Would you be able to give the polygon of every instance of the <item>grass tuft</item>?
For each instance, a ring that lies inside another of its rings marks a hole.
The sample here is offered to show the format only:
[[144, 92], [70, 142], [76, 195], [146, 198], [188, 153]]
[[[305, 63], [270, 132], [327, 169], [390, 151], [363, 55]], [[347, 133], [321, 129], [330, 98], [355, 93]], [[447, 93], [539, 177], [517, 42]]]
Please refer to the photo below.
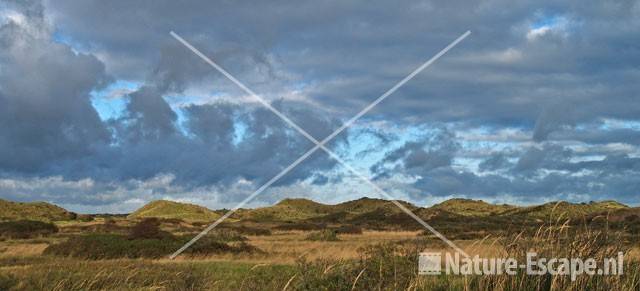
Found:
[[309, 233], [305, 239], [311, 241], [338, 241], [340, 240], [337, 235], [336, 231], [332, 229], [326, 229], [320, 231]]

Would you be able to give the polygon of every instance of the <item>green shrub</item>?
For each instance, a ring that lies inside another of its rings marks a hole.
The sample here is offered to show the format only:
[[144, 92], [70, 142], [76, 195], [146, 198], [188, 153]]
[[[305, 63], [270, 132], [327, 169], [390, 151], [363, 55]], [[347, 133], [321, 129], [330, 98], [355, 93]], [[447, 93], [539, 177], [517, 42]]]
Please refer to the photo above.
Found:
[[307, 235], [306, 240], [313, 241], [339, 241], [339, 239], [335, 230], [329, 229], [325, 229], [325, 230], [309, 233], [311, 234]]
[[24, 239], [41, 236], [46, 236], [58, 232], [58, 228], [53, 224], [39, 221], [25, 220], [16, 221], [0, 222], [0, 237], [16, 239]]

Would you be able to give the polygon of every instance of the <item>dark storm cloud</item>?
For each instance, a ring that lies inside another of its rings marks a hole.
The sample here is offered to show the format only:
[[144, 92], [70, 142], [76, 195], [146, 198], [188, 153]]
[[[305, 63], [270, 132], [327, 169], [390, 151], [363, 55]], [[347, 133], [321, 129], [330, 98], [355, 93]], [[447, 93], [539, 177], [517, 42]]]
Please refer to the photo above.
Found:
[[[117, 133], [119, 144], [109, 146], [102, 151], [87, 159], [71, 161], [66, 174], [78, 178], [87, 174], [86, 169], [90, 169], [91, 177], [99, 181], [136, 179], [145, 180], [164, 173], [172, 173], [178, 185], [205, 186], [209, 185], [228, 186], [241, 178], [257, 183], [264, 183], [310, 148], [312, 144], [286, 126], [281, 120], [266, 109], [241, 106], [235, 104], [218, 103], [205, 105], [192, 105], [183, 109], [187, 118], [184, 128], [188, 133], [184, 134], [172, 125], [173, 115], [156, 117], [143, 114], [134, 119], [128, 119], [122, 123], [118, 123]], [[308, 178], [314, 173], [332, 168], [335, 163], [322, 155], [313, 155], [274, 185], [287, 185]], [[316, 124], [317, 128], [327, 132], [338, 126], [334, 123], [315, 116], [314, 112], [306, 111], [307, 122]], [[242, 137], [236, 137], [235, 124], [241, 124], [247, 128]], [[72, 169], [84, 169], [80, 172], [76, 172]], [[153, 108], [157, 105], [144, 107]]]
[[[419, 197], [426, 194], [437, 196], [457, 196], [495, 198], [503, 200], [540, 203], [539, 198], [556, 199], [598, 200], [613, 199], [637, 205], [637, 188], [640, 180], [640, 159], [621, 154], [611, 154], [602, 159], [579, 161], [573, 159], [586, 155], [558, 145], [546, 144], [540, 148], [533, 147], [521, 152], [516, 164], [510, 163], [505, 155], [495, 153], [478, 165], [481, 171], [499, 171], [506, 174], [485, 174], [481, 175], [465, 169], [454, 169], [450, 164], [432, 168], [429, 158], [421, 158], [418, 164], [410, 153], [416, 152], [416, 143], [410, 141], [398, 150], [390, 152], [385, 158], [387, 165], [377, 165], [375, 170], [382, 173], [387, 173], [389, 163], [402, 165], [413, 164], [411, 168], [404, 166], [391, 168], [396, 173], [406, 174], [419, 178], [411, 185], [420, 191]], [[426, 156], [436, 157], [443, 155], [437, 152], [425, 153]], [[417, 151], [425, 152], [418, 146]]]
[[104, 65], [92, 55], [74, 53], [69, 47], [51, 42], [46, 32], [46, 27], [42, 18], [42, 7], [35, 2], [17, 2], [15, 6], [25, 11], [29, 22], [21, 24], [11, 21], [0, 27], [0, 170], [22, 172], [37, 172], [56, 160], [78, 158], [92, 153], [96, 144], [108, 142], [110, 137], [107, 129], [90, 103], [89, 94], [91, 90], [102, 87], [109, 79], [105, 73]]
[[510, 164], [509, 160], [507, 159], [506, 155], [501, 152], [496, 152], [484, 160], [479, 164], [479, 170], [484, 172], [485, 171], [493, 171], [508, 168]]
[[560, 129], [564, 126], [568, 126], [576, 124], [571, 119], [569, 104], [559, 104], [556, 106], [550, 106], [544, 109], [537, 119], [533, 131], [533, 140], [538, 142], [546, 140], [551, 133]]
[[640, 131], [638, 130], [621, 128], [621, 129], [602, 130], [590, 128], [592, 129], [583, 130], [567, 129], [558, 131], [552, 135], [552, 140], [569, 140], [580, 141], [589, 144], [595, 144], [599, 145], [603, 144], [618, 143], [634, 145], [640, 145]]
[[124, 118], [130, 125], [128, 129], [131, 132], [130, 137], [136, 139], [140, 138], [145, 139], [162, 139], [174, 134], [176, 130], [175, 123], [177, 119], [177, 114], [171, 108], [167, 102], [162, 97], [163, 92], [159, 92], [157, 88], [145, 86], [129, 95], [129, 101], [127, 105], [127, 114]]
[[525, 172], [525, 173], [537, 170], [543, 168], [555, 168], [552, 166], [548, 166], [559, 163], [567, 162], [572, 155], [570, 150], [558, 145], [552, 145], [546, 144], [543, 148], [532, 147], [523, 153], [516, 164], [514, 170], [517, 172]]
[[[459, 144], [455, 141], [455, 137], [452, 133], [445, 129], [441, 129], [419, 141], [408, 142], [399, 148], [387, 153], [383, 159], [371, 167], [371, 171], [377, 174], [378, 178], [383, 177], [389, 177], [394, 174], [400, 173], [411, 174], [417, 174], [426, 173], [436, 169], [450, 166], [456, 152], [459, 148]], [[393, 169], [389, 170], [387, 165], [392, 165]]]
[[[635, 80], [640, 76], [636, 65], [640, 60], [636, 30], [640, 27], [638, 3], [634, 1], [606, 2], [599, 1], [555, 3], [498, 1], [486, 2], [451, 1], [429, 2], [417, 1], [394, 6], [386, 2], [304, 2], [292, 5], [284, 0], [266, 3], [193, 1], [188, 5], [167, 1], [158, 1], [149, 6], [140, 2], [56, 1], [50, 8], [58, 27], [76, 41], [99, 52], [111, 61], [137, 59], [128, 65], [116, 64], [114, 71], [140, 71], [139, 62], [153, 63], [159, 48], [176, 41], [166, 36], [172, 29], [197, 43], [199, 47], [224, 60], [225, 52], [234, 51], [236, 57], [226, 64], [234, 72], [250, 71], [239, 58], [262, 64], [272, 72], [274, 63], [295, 76], [293, 80], [274, 72], [272, 82], [288, 84], [302, 77], [307, 85], [304, 90], [313, 99], [326, 107], [348, 115], [372, 100], [467, 29], [472, 29], [473, 35], [435, 65], [398, 92], [394, 102], [386, 102], [375, 111], [387, 117], [415, 121], [455, 121], [492, 123], [502, 125], [524, 125], [535, 129], [533, 139], [541, 142], [553, 131], [580, 121], [592, 121], [603, 117], [636, 119], [640, 112], [637, 106], [628, 106], [640, 88]], [[536, 34], [532, 31], [544, 26], [548, 26]]]
[[[256, 184], [266, 181], [308, 149], [312, 145], [268, 110], [248, 104], [215, 103], [183, 106], [184, 124], [178, 124], [178, 114], [163, 97], [167, 94], [179, 94], [190, 86], [211, 77], [213, 71], [180, 45], [168, 44], [162, 47], [156, 64], [140, 71], [145, 72], [142, 86], [126, 96], [127, 104], [121, 117], [102, 122], [92, 104], [90, 92], [100, 90], [116, 78], [106, 73], [104, 63], [91, 54], [77, 53], [70, 47], [52, 40], [49, 27], [42, 17], [42, 6], [34, 2], [16, 4], [9, 7], [22, 14], [24, 19], [10, 19], [0, 29], [1, 58], [0, 83], [0, 168], [5, 178], [60, 176], [64, 178], [33, 180], [43, 184], [65, 184], [60, 189], [70, 190], [64, 179], [77, 180], [88, 179], [95, 189], [81, 188], [85, 199], [73, 194], [45, 196], [63, 203], [88, 203], [99, 190], [109, 192], [109, 184], [116, 188], [135, 180], [146, 181], [165, 174], [173, 175], [172, 182], [182, 186], [182, 191], [189, 191], [190, 187], [227, 186], [243, 178]], [[338, 126], [337, 121], [294, 102], [280, 101], [274, 104], [319, 138], [326, 136]], [[275, 185], [287, 185], [310, 177], [313, 173], [331, 168], [335, 164], [324, 156], [318, 158], [314, 155]], [[236, 127], [240, 124], [246, 128], [241, 137], [236, 136]], [[103, 202], [112, 202], [125, 197], [113, 195]], [[8, 193], [4, 196], [19, 197], [19, 193]], [[265, 61], [255, 56], [254, 64]], [[59, 194], [59, 190], [43, 188]], [[33, 199], [39, 195], [29, 192]], [[236, 52], [228, 52], [231, 59]]]
[[[372, 129], [344, 132], [330, 146], [345, 149], [362, 139], [377, 140], [356, 156], [358, 160], [378, 151], [386, 154], [369, 169], [379, 179], [393, 179], [398, 173], [421, 178], [411, 185], [420, 192], [436, 195], [513, 195], [522, 201], [540, 196], [575, 194], [631, 200], [637, 188], [640, 135], [636, 127], [602, 128], [603, 119], [638, 123], [639, 115], [640, 7], [637, 1], [522, 1], [412, 1], [399, 4], [380, 1], [314, 1], [293, 3], [286, 1], [153, 1], [11, 1], [1, 6], [17, 13], [0, 15], [0, 137], [0, 175], [6, 179], [33, 178], [40, 186], [50, 182], [59, 194], [70, 188], [89, 195], [70, 195], [57, 199], [86, 203], [118, 203], [134, 190], [151, 189], [157, 194], [232, 186], [244, 180], [261, 184], [313, 146], [269, 111], [245, 100], [245, 94], [169, 35], [169, 31], [176, 31], [320, 140], [337, 128], [340, 120], [351, 116], [469, 28], [474, 34], [365, 116], [364, 122], [385, 120], [390, 127], [419, 126], [425, 124], [455, 124], [454, 129], [434, 129], [436, 134], [390, 148], [407, 133]], [[507, 139], [510, 149], [477, 150], [478, 173], [455, 161], [467, 157], [468, 146], [457, 137], [459, 132], [478, 128], [517, 129], [530, 135], [532, 144]], [[141, 85], [125, 96], [125, 110], [117, 117], [102, 121], [91, 103], [91, 91], [99, 91], [118, 79]], [[282, 179], [276, 186], [287, 186], [308, 179], [317, 186], [341, 182], [342, 175], [327, 174], [336, 164], [319, 152]], [[164, 181], [176, 189], [137, 186], [168, 175]], [[174, 102], [172, 96], [196, 95], [200, 102]], [[89, 178], [92, 183], [68, 185], [65, 179], [80, 181]], [[235, 102], [212, 100], [218, 93]], [[49, 198], [27, 190], [24, 195]]]
[[[522, 125], [535, 129], [533, 139], [541, 142], [552, 132], [577, 122], [592, 121], [603, 117], [627, 119], [638, 119], [640, 107], [628, 105], [637, 97], [639, 72], [636, 64], [640, 61], [637, 31], [640, 26], [639, 4], [635, 1], [604, 2], [598, 1], [541, 2], [483, 1], [450, 1], [432, 2], [418, 1], [395, 5], [385, 2], [354, 2], [328, 1], [291, 4], [285, 1], [259, 3], [245, 2], [193, 1], [187, 5], [169, 1], [157, 1], [152, 5], [127, 1], [56, 1], [49, 6], [60, 30], [90, 50], [99, 52], [109, 60], [107, 67], [123, 74], [140, 71], [140, 61], [152, 65], [159, 48], [176, 41], [166, 36], [172, 29], [197, 43], [199, 47], [224, 60], [225, 52], [233, 51], [237, 56], [227, 63], [261, 86], [257, 76], [272, 75], [272, 82], [291, 85], [302, 80], [306, 85], [304, 92], [311, 98], [328, 108], [348, 115], [372, 100], [467, 29], [473, 30], [473, 35], [435, 65], [398, 92], [394, 99], [375, 109], [374, 116], [408, 120], [413, 122], [436, 121], [462, 121], [474, 124]], [[253, 75], [240, 59], [262, 64], [267, 69]], [[289, 74], [271, 73], [274, 65], [284, 68]]]
[[615, 153], [609, 153], [604, 158], [585, 161], [572, 161], [573, 158], [584, 156], [584, 153], [578, 154], [567, 148], [556, 145], [546, 145], [541, 148], [532, 148], [524, 152], [513, 169], [515, 174], [523, 175], [527, 175], [540, 170], [549, 170], [568, 171], [572, 173], [576, 173], [585, 170], [596, 172], [600, 175], [629, 175], [629, 179], [635, 179], [639, 177], [640, 173], [640, 158], [631, 157], [627, 154]]

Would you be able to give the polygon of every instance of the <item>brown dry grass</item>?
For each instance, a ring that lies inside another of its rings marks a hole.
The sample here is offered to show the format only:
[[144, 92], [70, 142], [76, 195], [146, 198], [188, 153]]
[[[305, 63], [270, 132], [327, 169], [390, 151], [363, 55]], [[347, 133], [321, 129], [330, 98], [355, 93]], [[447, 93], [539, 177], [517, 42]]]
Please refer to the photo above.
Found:
[[[217, 254], [187, 260], [212, 261], [232, 261], [259, 264], [292, 264], [303, 257], [310, 261], [319, 260], [341, 260], [356, 259], [360, 257], [362, 248], [385, 243], [399, 243], [413, 240], [422, 232], [418, 231], [364, 231], [362, 235], [350, 234], [339, 234], [340, 241], [310, 241], [305, 238], [311, 231], [287, 231], [285, 232], [275, 232], [269, 236], [248, 236], [248, 243], [266, 252], [265, 253], [247, 254]], [[470, 255], [477, 255], [488, 258], [505, 256], [507, 253], [500, 240], [504, 238], [488, 236], [479, 240], [459, 240], [453, 241]], [[451, 250], [437, 239], [433, 239], [423, 251], [444, 253]], [[627, 257], [631, 259], [640, 260], [640, 245], [631, 251]]]
[[[398, 245], [422, 239], [421, 250], [450, 252], [439, 240], [419, 235], [420, 231], [365, 231], [361, 234], [341, 234], [338, 242], [314, 241], [305, 240], [310, 231], [280, 231], [268, 236], [248, 236], [248, 243], [262, 249], [265, 253], [211, 255], [207, 257], [151, 260], [107, 260], [89, 261], [40, 255], [49, 241], [57, 241], [62, 238], [56, 237], [34, 240], [16, 240], [0, 242], [0, 290], [2, 290], [2, 273], [12, 276], [4, 281], [17, 280], [14, 290], [52, 289], [65, 290], [97, 290], [113, 288], [140, 290], [197, 290], [209, 288], [213, 290], [281, 290], [285, 286], [292, 290], [304, 290], [307, 282], [316, 282], [318, 287], [341, 286], [347, 291], [354, 285], [357, 289], [379, 286], [386, 286], [383, 290], [404, 289], [402, 284], [418, 290], [438, 289], [445, 290], [487, 290], [491, 289], [518, 290], [504, 286], [514, 287], [524, 284], [530, 287], [539, 284], [526, 277], [496, 277], [489, 279], [478, 277], [436, 277], [414, 276], [415, 256], [395, 257], [386, 253], [381, 257], [373, 257], [360, 264], [364, 249], [387, 243]], [[542, 230], [532, 237], [488, 237], [480, 240], [454, 241], [470, 255], [478, 254], [484, 257], [501, 257], [507, 255], [517, 255], [532, 247], [540, 247], [539, 252], [551, 255], [562, 255], [567, 251], [556, 246], [558, 241], [580, 241], [585, 242], [571, 247], [577, 249], [586, 248], [596, 250], [600, 247], [609, 245], [614, 246], [610, 241], [600, 241], [595, 232], [586, 232], [587, 239], [579, 240], [554, 226]], [[556, 278], [553, 290], [568, 288], [576, 290], [581, 286], [602, 286], [597, 282], [593, 283], [584, 281], [577, 285], [570, 282], [559, 282]], [[640, 262], [640, 246], [635, 246], [624, 258]], [[635, 278], [624, 282], [609, 282], [610, 286], [624, 287], [634, 283]], [[299, 265], [302, 257], [308, 262], [327, 262], [326, 265]], [[509, 244], [517, 242], [521, 246], [519, 250], [508, 249]], [[384, 282], [394, 279], [399, 285], [388, 286]], [[396, 269], [408, 277], [404, 279], [395, 276]], [[394, 264], [405, 264], [407, 268], [400, 270]], [[382, 268], [390, 268], [391, 262], [394, 268], [383, 273]], [[123, 268], [130, 272], [125, 274]]]
[[22, 244], [13, 244], [0, 246], [0, 258], [11, 257], [15, 257], [36, 256], [41, 255], [44, 250], [49, 244], [43, 243], [26, 244]]
[[416, 231], [365, 231], [362, 235], [354, 234], [339, 234], [340, 241], [313, 241], [305, 240], [310, 231], [288, 231], [286, 232], [275, 232], [269, 236], [248, 236], [248, 243], [266, 252], [263, 254], [225, 254], [213, 255], [199, 258], [199, 260], [224, 261], [232, 260], [235, 261], [253, 263], [267, 263], [292, 264], [302, 257], [312, 260], [323, 259], [351, 259], [358, 258], [360, 253], [359, 250], [364, 247], [389, 242], [397, 242], [414, 239], [420, 233]]

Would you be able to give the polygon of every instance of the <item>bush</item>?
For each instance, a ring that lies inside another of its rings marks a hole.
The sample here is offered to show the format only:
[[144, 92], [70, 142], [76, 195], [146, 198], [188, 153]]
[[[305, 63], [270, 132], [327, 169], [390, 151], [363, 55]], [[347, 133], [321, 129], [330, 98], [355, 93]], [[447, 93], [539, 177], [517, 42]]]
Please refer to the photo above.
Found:
[[46, 236], [58, 232], [58, 228], [53, 224], [39, 221], [25, 220], [16, 221], [0, 222], [0, 237], [16, 239], [24, 239], [41, 236]]
[[179, 218], [163, 218], [159, 221], [162, 223], [170, 224], [175, 225], [179, 225], [185, 222], [183, 220]]
[[225, 227], [221, 229], [229, 229], [234, 231], [240, 234], [244, 235], [263, 236], [267, 236], [272, 234], [272, 232], [268, 229], [264, 228], [260, 228], [245, 226], [225, 226]]
[[44, 254], [48, 254], [69, 257], [75, 257], [91, 259], [135, 258], [143, 257], [146, 258], [158, 258], [168, 255], [177, 249], [173, 240], [149, 239], [128, 239], [127, 237], [113, 234], [93, 234], [89, 235], [79, 236], [69, 238], [66, 242], [51, 245], [45, 249]]
[[247, 238], [241, 235], [241, 234], [234, 230], [224, 229], [217, 229], [208, 233], [206, 237], [207, 238], [217, 241], [224, 242], [242, 241], [246, 241], [248, 239]]
[[213, 237], [203, 237], [186, 250], [185, 251], [186, 254], [202, 255], [222, 253], [252, 253], [256, 252], [261, 253], [261, 250], [243, 241], [235, 244], [231, 244], [220, 241]]
[[82, 222], [89, 222], [94, 220], [93, 216], [84, 214], [81, 214], [77, 216], [77, 220], [81, 221]]
[[625, 218], [624, 220], [629, 223], [640, 222], [640, 216], [636, 215], [630, 215], [626, 217]]
[[319, 230], [323, 229], [326, 227], [324, 224], [304, 223], [289, 223], [287, 224], [282, 224], [275, 227], [274, 229], [278, 230], [282, 230], [286, 231], [291, 230], [303, 230], [301, 231]]
[[85, 234], [92, 233], [106, 233], [128, 235], [131, 231], [131, 227], [114, 224], [100, 223], [94, 224], [80, 224], [62, 227], [60, 231], [64, 233], [81, 233]]
[[160, 220], [156, 218], [145, 218], [132, 227], [129, 236], [132, 239], [160, 239], [172, 236], [168, 233], [160, 230]]
[[10, 275], [8, 274], [6, 274], [0, 273], [0, 290], [9, 290], [14, 286], [18, 284], [18, 280]]
[[412, 246], [406, 247], [390, 243], [360, 248], [360, 260], [330, 261], [321, 261], [309, 262], [302, 258], [296, 263], [300, 274], [292, 284], [295, 290], [436, 290], [432, 288], [417, 288], [416, 284], [418, 261], [417, 253], [419, 249]]
[[327, 229], [324, 230], [310, 233], [311, 234], [307, 235], [306, 240], [313, 241], [339, 241], [339, 239], [335, 230]]
[[[193, 236], [169, 237], [145, 239], [144, 238], [132, 239], [126, 236], [110, 234], [92, 234], [90, 235], [76, 236], [71, 238], [64, 242], [50, 246], [45, 249], [44, 254], [68, 257], [74, 257], [97, 260], [102, 259], [129, 258], [159, 258], [166, 257], [181, 247], [194, 237]], [[195, 254], [199, 255], [223, 253], [259, 252], [260, 250], [250, 245], [243, 242], [232, 244], [220, 240], [216, 235], [203, 237], [186, 250], [184, 254]]]
[[362, 234], [363, 232], [362, 228], [357, 226], [349, 225], [344, 225], [334, 229], [337, 234]]

